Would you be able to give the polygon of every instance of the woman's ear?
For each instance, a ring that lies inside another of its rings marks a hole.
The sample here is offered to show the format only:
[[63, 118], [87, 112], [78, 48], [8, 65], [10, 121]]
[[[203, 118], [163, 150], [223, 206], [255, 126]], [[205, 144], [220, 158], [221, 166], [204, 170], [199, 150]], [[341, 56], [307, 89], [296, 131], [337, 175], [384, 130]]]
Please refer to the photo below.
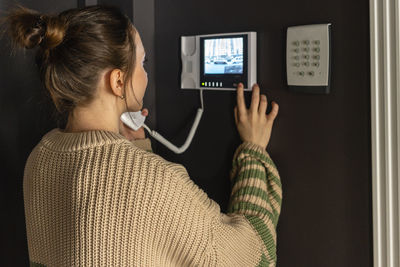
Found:
[[123, 89], [124, 85], [123, 80], [123, 72], [119, 69], [113, 69], [110, 74], [110, 86], [112, 90], [112, 91], [115, 95], [120, 97], [125, 95], [124, 94]]

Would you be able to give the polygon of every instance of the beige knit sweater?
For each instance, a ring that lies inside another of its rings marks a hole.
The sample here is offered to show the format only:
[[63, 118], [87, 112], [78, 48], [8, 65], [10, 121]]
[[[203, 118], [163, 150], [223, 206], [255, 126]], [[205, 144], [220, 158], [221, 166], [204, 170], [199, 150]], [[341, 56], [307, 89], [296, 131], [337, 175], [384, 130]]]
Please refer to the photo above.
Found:
[[120, 134], [99, 130], [76, 133], [67, 133], [56, 128], [45, 135], [29, 156], [25, 168], [23, 188], [29, 256], [31, 266], [228, 266], [276, 266], [276, 228], [280, 212], [282, 193], [279, 175], [267, 152], [260, 147], [250, 143], [243, 143], [235, 153], [231, 175], [232, 191], [228, 214], [221, 213], [220, 206], [192, 181], [183, 166], [165, 160], [152, 152], [149, 140], [130, 142]]

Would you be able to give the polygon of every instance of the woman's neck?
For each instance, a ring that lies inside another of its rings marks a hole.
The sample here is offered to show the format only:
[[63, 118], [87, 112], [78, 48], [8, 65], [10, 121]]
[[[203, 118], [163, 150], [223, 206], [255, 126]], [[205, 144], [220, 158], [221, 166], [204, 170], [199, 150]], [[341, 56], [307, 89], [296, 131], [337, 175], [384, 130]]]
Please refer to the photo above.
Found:
[[77, 107], [72, 111], [68, 117], [68, 121], [64, 130], [66, 132], [78, 132], [94, 130], [104, 130], [119, 133], [119, 117], [117, 112], [103, 108], [98, 108], [91, 106], [93, 107], [87, 108]]

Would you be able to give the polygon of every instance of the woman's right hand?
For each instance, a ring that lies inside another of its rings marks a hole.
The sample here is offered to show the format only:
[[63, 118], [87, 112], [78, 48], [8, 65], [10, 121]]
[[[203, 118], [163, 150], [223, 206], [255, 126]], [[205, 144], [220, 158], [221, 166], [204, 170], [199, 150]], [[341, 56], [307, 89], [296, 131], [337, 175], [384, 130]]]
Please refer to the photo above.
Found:
[[243, 85], [241, 82], [237, 88], [237, 105], [234, 109], [235, 121], [239, 134], [243, 142], [250, 142], [258, 145], [266, 149], [269, 142], [274, 121], [278, 113], [279, 107], [277, 103], [273, 101], [272, 104], [272, 109], [270, 113], [266, 115], [267, 106], [268, 104], [266, 95], [260, 95], [260, 87], [255, 83], [252, 88], [252, 98], [250, 108], [247, 110], [244, 97], [244, 90]]

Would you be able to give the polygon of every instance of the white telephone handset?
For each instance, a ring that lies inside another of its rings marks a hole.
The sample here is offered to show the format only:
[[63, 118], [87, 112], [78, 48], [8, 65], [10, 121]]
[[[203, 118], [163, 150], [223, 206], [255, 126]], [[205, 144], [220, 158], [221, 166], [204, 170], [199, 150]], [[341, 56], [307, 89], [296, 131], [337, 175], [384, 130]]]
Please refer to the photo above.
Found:
[[144, 122], [146, 117], [141, 114], [141, 111], [135, 112], [126, 112], [121, 115], [121, 119], [127, 126], [136, 131], [143, 126], [147, 130], [150, 135], [168, 148], [175, 153], [180, 154], [187, 150], [190, 145], [198, 126], [204, 110], [202, 90], [200, 90], [201, 108], [198, 109], [196, 116], [189, 134], [184, 143], [180, 148], [176, 146], [167, 140], [161, 135], [157, 132], [150, 129]]

